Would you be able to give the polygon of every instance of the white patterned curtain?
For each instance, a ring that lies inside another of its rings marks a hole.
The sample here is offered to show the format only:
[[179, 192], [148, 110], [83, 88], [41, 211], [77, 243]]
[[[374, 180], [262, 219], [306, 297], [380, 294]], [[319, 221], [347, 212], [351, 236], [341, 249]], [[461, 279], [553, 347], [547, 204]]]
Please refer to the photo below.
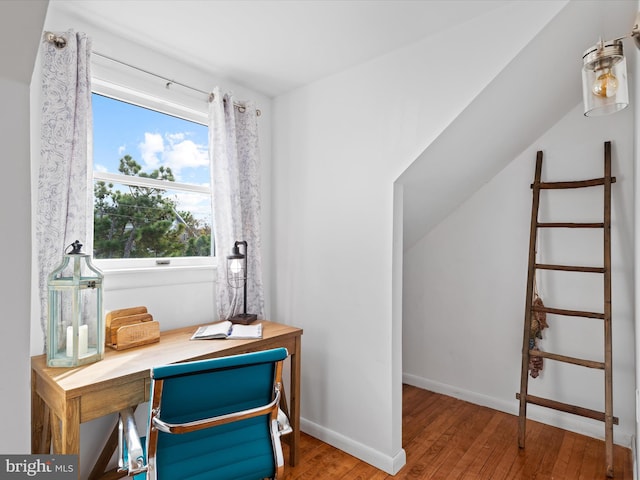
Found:
[[246, 241], [248, 245], [247, 250], [247, 313], [257, 314], [258, 318], [264, 318], [264, 299], [262, 277], [260, 221], [260, 164], [257, 127], [257, 112], [255, 106], [250, 101], [239, 105], [230, 94], [223, 94], [216, 87], [209, 108], [209, 146], [212, 163], [211, 176], [212, 174], [215, 247], [218, 261], [217, 303], [218, 315], [221, 320], [243, 312], [243, 300], [234, 301], [234, 292], [242, 296], [242, 292], [235, 292], [227, 285], [226, 270], [226, 257], [230, 254], [235, 241]]
[[47, 302], [47, 276], [61, 262], [65, 248], [77, 239], [84, 244], [84, 252], [91, 252], [90, 224], [93, 218], [91, 200], [88, 190], [90, 170], [88, 163], [89, 136], [92, 121], [90, 67], [91, 40], [84, 34], [70, 30], [56, 37], [66, 39], [66, 46], [57, 46], [45, 37], [42, 44], [42, 98], [41, 125], [41, 155], [39, 172], [36, 229], [36, 241], [38, 252], [38, 265], [41, 326], [46, 338]]

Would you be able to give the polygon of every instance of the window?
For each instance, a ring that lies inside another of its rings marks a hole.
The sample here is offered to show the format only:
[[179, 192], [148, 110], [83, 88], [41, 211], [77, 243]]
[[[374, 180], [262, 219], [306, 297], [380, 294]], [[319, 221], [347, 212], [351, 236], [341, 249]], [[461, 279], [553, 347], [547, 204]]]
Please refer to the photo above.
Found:
[[162, 103], [131, 94], [119, 96], [127, 102], [99, 92], [93, 92], [93, 106], [94, 258], [111, 267], [141, 267], [157, 265], [188, 265], [212, 263], [213, 240], [208, 132], [201, 112], [180, 111], [180, 106], [154, 108]]

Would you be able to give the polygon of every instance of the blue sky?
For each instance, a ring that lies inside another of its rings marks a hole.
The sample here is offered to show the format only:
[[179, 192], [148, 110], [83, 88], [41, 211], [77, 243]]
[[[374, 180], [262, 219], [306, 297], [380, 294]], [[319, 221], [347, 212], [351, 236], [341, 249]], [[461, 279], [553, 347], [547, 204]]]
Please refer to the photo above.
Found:
[[93, 93], [92, 105], [93, 111], [93, 150], [95, 171], [118, 173], [119, 159], [128, 154], [140, 164], [145, 172], [149, 173], [162, 165], [171, 167], [177, 182], [194, 183], [201, 185], [210, 183], [207, 146], [208, 142], [208, 134], [207, 127], [202, 125], [101, 96]]

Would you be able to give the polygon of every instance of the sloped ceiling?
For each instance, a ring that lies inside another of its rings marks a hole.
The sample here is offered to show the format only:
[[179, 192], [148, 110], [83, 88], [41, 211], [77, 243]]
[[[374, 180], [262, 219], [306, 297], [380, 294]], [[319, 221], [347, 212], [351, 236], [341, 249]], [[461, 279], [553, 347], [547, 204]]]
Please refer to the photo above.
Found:
[[4, 38], [0, 43], [0, 77], [6, 78], [24, 83], [30, 83], [48, 5], [48, 0], [33, 0], [29, 1], [17, 0], [5, 0], [0, 3], [0, 30]]
[[[398, 179], [404, 190], [404, 249], [409, 249], [479, 188], [494, 176], [581, 101], [581, 75], [582, 53], [602, 36], [606, 39], [620, 37], [631, 32], [638, 5], [636, 1], [619, 1], [595, 2], [574, 0], [569, 3], [476, 98], [411, 165]], [[631, 40], [626, 40], [625, 49], [635, 48]]]
[[[280, 0], [176, 0], [172, 1], [124, 0], [51, 0], [47, 20], [48, 28], [65, 31], [71, 28], [79, 30], [94, 26], [137, 44], [163, 53], [212, 74], [216, 78], [224, 78], [271, 96], [278, 95], [371, 59], [471, 19], [503, 5], [506, 0], [306, 0], [302, 1]], [[119, 60], [138, 65], [141, 59], [128, 58], [129, 51], [112, 52]], [[108, 51], [108, 46], [94, 43], [94, 48], [101, 52]]]
[[[79, 29], [94, 25], [119, 37], [183, 61], [220, 78], [225, 78], [271, 96], [276, 96], [458, 25], [505, 5], [506, 0], [313, 0], [299, 1], [275, 0], [189, 0], [152, 2], [145, 0], [50, 0], [46, 28]], [[464, 111], [429, 146], [397, 180], [404, 186], [404, 247], [409, 248], [572, 108], [581, 101], [580, 67], [582, 53], [601, 36], [607, 39], [625, 35], [630, 31], [638, 5], [636, 0], [570, 0], [561, 11]], [[111, 52], [119, 60], [137, 65], [140, 59], [128, 58], [129, 51]], [[2, 15], [3, 22], [15, 29], [17, 25]], [[93, 43], [98, 50], [109, 49]], [[26, 6], [33, 2], [16, 2]]]

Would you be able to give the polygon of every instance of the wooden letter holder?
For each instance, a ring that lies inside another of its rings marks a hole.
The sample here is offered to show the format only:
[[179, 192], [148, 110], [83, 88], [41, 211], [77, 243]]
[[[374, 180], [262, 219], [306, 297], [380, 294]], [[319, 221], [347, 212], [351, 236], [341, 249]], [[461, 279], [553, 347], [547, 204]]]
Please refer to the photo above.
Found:
[[122, 309], [114, 310], [106, 314], [105, 321], [106, 326], [105, 337], [105, 342], [107, 346], [117, 350], [122, 350], [146, 344], [158, 342], [160, 338], [160, 333], [159, 322], [153, 320], [152, 315], [147, 312], [147, 308], [142, 306]]

